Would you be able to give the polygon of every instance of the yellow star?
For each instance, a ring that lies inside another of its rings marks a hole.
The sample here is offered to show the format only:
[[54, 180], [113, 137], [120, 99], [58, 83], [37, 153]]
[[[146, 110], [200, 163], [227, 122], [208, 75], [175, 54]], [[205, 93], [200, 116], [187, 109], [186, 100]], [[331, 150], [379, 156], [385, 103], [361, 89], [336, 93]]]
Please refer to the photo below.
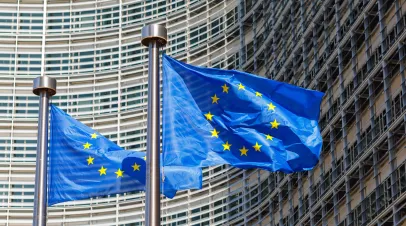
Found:
[[243, 148], [238, 150], [241, 152], [241, 156], [245, 155], [246, 157], [247, 155], [248, 149], [244, 148], [246, 147], [244, 145]]
[[133, 171], [140, 171], [140, 165], [137, 165], [135, 162], [133, 166], [132, 164]]
[[105, 175], [106, 175], [106, 172], [107, 168], [105, 168], [102, 166], [98, 171], [100, 172], [100, 176]]
[[231, 148], [232, 144], [229, 144], [227, 140], [227, 142], [221, 146], [223, 146], [223, 149], [224, 151], [229, 150], [230, 152], [230, 146]]
[[245, 90], [245, 86], [244, 86], [240, 83], [238, 86], [238, 90], [242, 89]]
[[146, 162], [146, 156], [145, 156], [143, 158]]
[[98, 135], [96, 133], [92, 133], [94, 134], [91, 134], [91, 138], [94, 139], [96, 139]]
[[93, 159], [90, 155], [87, 160], [88, 165], [93, 164], [93, 163], [94, 157]]
[[266, 135], [266, 139], [269, 140], [271, 140], [272, 142], [273, 138], [271, 135]]
[[218, 137], [219, 132], [218, 130], [217, 132], [215, 128], [212, 132], [211, 130], [212, 136], [213, 137], [219, 138]]
[[275, 107], [277, 106], [274, 106], [271, 102], [268, 106], [268, 110], [271, 110], [275, 111]]
[[278, 129], [278, 126], [281, 124], [277, 122], [276, 119], [274, 121], [270, 123], [272, 126], [271, 128], [275, 128]]
[[221, 86], [223, 90], [223, 92], [228, 93], [229, 86], [228, 88], [227, 84], [223, 84], [225, 85]]
[[211, 96], [212, 102], [213, 105], [215, 103], [218, 104], [218, 100], [221, 99], [217, 97], [216, 94], [212, 97]]
[[212, 121], [212, 119], [213, 115], [209, 112], [206, 114], [205, 115], [206, 119], [210, 121]]
[[260, 145], [256, 142], [255, 146], [253, 146], [255, 150], [256, 151], [260, 152], [260, 147], [261, 149], [262, 145]]
[[256, 96], [261, 97], [262, 97], [262, 94], [258, 92], [256, 92]]
[[122, 169], [117, 169], [119, 170], [114, 173], [117, 175], [117, 178], [122, 177], [123, 177], [123, 173], [125, 172], [120, 170]]
[[84, 149], [89, 149], [91, 145], [91, 143], [90, 145], [87, 141], [83, 146], [84, 146]]

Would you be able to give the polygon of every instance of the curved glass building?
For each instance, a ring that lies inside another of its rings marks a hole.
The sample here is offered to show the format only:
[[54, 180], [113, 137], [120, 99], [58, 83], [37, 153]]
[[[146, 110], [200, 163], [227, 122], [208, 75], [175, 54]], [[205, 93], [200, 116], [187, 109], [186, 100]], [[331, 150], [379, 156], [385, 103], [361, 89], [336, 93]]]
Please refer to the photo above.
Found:
[[[0, 225], [32, 225], [38, 98], [32, 94], [32, 80], [43, 73], [58, 80], [58, 94], [52, 98], [52, 102], [126, 149], [146, 150], [147, 90], [147, 49], [140, 44], [141, 30], [145, 24], [158, 23], [167, 26], [169, 42], [164, 51], [169, 55], [195, 65], [242, 70], [308, 88], [320, 90], [326, 93], [321, 109], [320, 122], [324, 143], [320, 164], [312, 171], [288, 175], [256, 170], [241, 170], [223, 166], [204, 170], [204, 185], [202, 190], [179, 192], [175, 199], [162, 199], [162, 225], [337, 225], [341, 226], [382, 225], [406, 225], [406, 141], [405, 137], [406, 113], [405, 45], [406, 35], [406, 0], [400, 0], [282, 0], [6, 0], [2, 0], [0, 4]], [[136, 192], [62, 204], [49, 208], [48, 225], [143, 225], [145, 202], [143, 193]]]

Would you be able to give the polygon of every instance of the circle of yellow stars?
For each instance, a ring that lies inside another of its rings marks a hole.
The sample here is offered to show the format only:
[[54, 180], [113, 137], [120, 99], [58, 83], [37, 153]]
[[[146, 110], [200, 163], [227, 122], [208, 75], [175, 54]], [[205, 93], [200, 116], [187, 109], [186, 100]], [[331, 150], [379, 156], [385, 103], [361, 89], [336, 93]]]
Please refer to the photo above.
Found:
[[[107, 168], [106, 168], [102, 165], [100, 169], [98, 171], [100, 176], [107, 175]], [[87, 156], [89, 157], [86, 159], [88, 167], [90, 165], [91, 165], [95, 164], [94, 163], [95, 158], [91, 156]], [[117, 178], [125, 177], [124, 176], [124, 171], [119, 168], [118, 170], [114, 172], [117, 176]], [[138, 165], [137, 163], [133, 163], [135, 164], [131, 166], [133, 169], [133, 171], [141, 171], [141, 165]], [[83, 146], [84, 150], [91, 149], [89, 148], [93, 145], [88, 142], [86, 142]], [[96, 133], [94, 133], [90, 135], [91, 137], [91, 139], [97, 139], [99, 135]], [[143, 158], [145, 162], [146, 160], [146, 156], [144, 156]]]
[[[227, 140], [226, 143], [222, 144], [223, 148], [223, 151], [231, 151], [231, 149], [230, 149], [232, 145]], [[240, 152], [240, 156], [248, 156], [248, 153], [249, 149], [248, 149], [244, 146], [239, 150]], [[275, 118], [274, 121], [270, 122], [271, 126], [271, 129], [278, 129], [278, 128], [280, 124]], [[214, 128], [210, 131], [211, 133], [211, 137], [219, 138], [219, 136], [220, 132]], [[220, 99], [217, 95], [218, 94], [214, 94], [211, 98], [212, 100], [212, 104], [220, 104], [218, 103]], [[254, 146], [252, 146], [256, 152], [261, 152], [261, 148], [263, 145], [256, 142]], [[204, 115], [208, 121], [213, 121], [213, 119], [214, 115], [209, 111], [208, 113], [204, 114]], [[268, 111], [272, 111], [275, 112], [276, 106], [271, 102], [266, 106], [268, 107]], [[229, 89], [230, 87], [225, 84], [224, 85], [220, 87], [222, 88], [222, 93], [226, 93], [227, 94], [229, 93]], [[241, 91], [245, 90], [245, 86], [241, 83], [240, 82], [237, 86], [238, 90]], [[265, 135], [266, 140], [274, 141], [273, 140], [274, 137], [268, 134]], [[256, 91], [255, 96], [259, 98], [262, 98], [262, 93]]]

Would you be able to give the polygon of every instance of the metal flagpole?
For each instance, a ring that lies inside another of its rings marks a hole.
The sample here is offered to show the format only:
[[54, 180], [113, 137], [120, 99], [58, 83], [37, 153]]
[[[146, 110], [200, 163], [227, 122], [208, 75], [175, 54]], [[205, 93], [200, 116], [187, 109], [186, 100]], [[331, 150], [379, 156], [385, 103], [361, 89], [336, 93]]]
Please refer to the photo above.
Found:
[[39, 102], [38, 132], [37, 139], [36, 171], [35, 180], [34, 210], [33, 219], [33, 226], [46, 226], [47, 202], [47, 167], [48, 145], [49, 104], [49, 98], [56, 94], [56, 79], [45, 76], [41, 76], [34, 79], [33, 84], [33, 93], [40, 97]]
[[146, 26], [142, 28], [142, 38], [141, 43], [149, 48], [148, 83], [148, 107], [147, 130], [147, 164], [146, 187], [146, 211], [145, 215], [146, 221], [145, 220], [146, 226], [156, 226], [160, 225], [160, 87], [159, 64], [160, 66], [159, 48], [167, 43], [167, 29], [163, 26], [156, 24]]

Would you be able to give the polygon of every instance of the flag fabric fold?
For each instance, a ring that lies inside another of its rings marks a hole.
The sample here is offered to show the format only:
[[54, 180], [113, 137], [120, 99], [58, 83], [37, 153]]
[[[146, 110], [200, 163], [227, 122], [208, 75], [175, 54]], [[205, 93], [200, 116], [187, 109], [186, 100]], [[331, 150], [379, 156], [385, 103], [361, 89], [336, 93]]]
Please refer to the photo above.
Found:
[[234, 70], [224, 70], [199, 67], [186, 64], [164, 55], [163, 60], [163, 162], [165, 166], [205, 167], [223, 164], [228, 164], [241, 168], [259, 168], [271, 171], [281, 171], [287, 173], [297, 172], [312, 169], [318, 162], [322, 145], [322, 139], [318, 125], [320, 104], [324, 93], [305, 89]]
[[[48, 205], [52, 205], [63, 202], [135, 191], [144, 191], [146, 178], [146, 158], [144, 152], [130, 151], [125, 150], [82, 123], [74, 119], [60, 109], [51, 104], [51, 123], [49, 163]], [[163, 185], [160, 192], [169, 198], [173, 198], [178, 190], [191, 189], [200, 189], [202, 185], [202, 173], [200, 168], [188, 168], [175, 166], [171, 167], [164, 167]]]

